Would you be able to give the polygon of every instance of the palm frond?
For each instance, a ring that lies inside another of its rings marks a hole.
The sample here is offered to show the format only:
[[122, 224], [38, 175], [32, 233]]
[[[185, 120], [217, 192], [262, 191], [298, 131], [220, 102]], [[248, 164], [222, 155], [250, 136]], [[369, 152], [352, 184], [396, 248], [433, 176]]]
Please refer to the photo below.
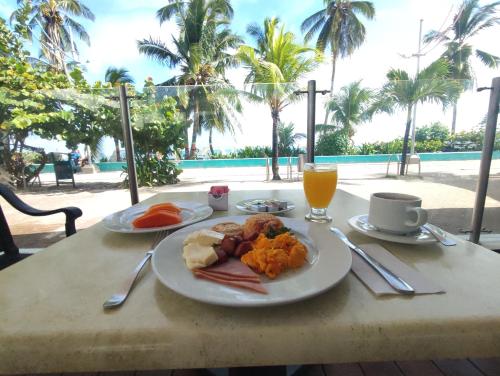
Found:
[[500, 58], [494, 55], [488, 53], [484, 51], [476, 49], [475, 53], [478, 58], [482, 61], [482, 63], [490, 68], [496, 68], [499, 66], [500, 62]]
[[144, 54], [152, 59], [157, 61], [162, 64], [166, 65], [170, 67], [175, 67], [179, 61], [179, 57], [168, 48], [161, 40], [150, 37], [149, 39], [145, 39], [137, 41], [138, 48], [140, 53]]

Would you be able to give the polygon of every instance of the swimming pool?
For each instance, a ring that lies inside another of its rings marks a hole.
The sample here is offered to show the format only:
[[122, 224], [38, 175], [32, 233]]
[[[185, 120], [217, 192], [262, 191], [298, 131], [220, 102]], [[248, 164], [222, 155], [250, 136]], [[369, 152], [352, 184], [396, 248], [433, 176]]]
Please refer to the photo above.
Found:
[[[266, 158], [248, 158], [245, 159], [183, 160], [179, 162], [179, 167], [183, 169], [204, 168], [255, 167], [266, 167]], [[375, 155], [351, 155], [329, 156], [316, 156], [314, 160], [318, 163], [336, 163], [340, 164], [349, 163], [387, 163], [391, 157], [394, 162], [397, 156], [393, 154], [377, 154]], [[422, 161], [448, 161], [471, 160], [479, 160], [481, 157], [481, 152], [444, 152], [442, 153], [420, 153], [419, 155]], [[126, 166], [126, 162], [101, 162], [96, 164], [102, 172], [115, 171], [121, 171]], [[279, 165], [285, 165], [288, 163], [288, 157], [279, 157]], [[44, 167], [43, 172], [53, 172], [53, 164], [48, 164]], [[493, 159], [500, 159], [500, 151], [493, 152]], [[292, 157], [291, 160], [292, 165], [296, 165], [299, 157]]]

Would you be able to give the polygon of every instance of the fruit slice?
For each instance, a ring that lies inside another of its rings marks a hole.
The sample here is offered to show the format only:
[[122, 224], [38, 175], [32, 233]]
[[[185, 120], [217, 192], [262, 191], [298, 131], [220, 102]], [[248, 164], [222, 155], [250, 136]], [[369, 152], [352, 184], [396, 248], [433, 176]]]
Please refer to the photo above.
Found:
[[150, 206], [146, 212], [152, 212], [160, 210], [164, 210], [176, 213], [176, 214], [180, 214], [182, 209], [178, 207], [172, 203], [166, 202], [167, 203], [163, 203], [152, 205], [151, 208]]
[[132, 223], [135, 228], [146, 228], [159, 227], [177, 224], [182, 222], [182, 217], [178, 214], [170, 211], [162, 210], [158, 210], [151, 212], [147, 212], [141, 216], [137, 217]]

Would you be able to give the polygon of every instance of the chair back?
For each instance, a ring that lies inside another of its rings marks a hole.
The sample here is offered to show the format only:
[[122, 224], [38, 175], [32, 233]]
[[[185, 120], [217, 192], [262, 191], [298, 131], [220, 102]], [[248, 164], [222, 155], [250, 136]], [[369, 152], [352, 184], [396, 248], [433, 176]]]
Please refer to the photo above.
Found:
[[19, 254], [19, 248], [15, 244], [4, 214], [0, 205], [0, 252], [4, 252], [5, 255], [13, 256]]

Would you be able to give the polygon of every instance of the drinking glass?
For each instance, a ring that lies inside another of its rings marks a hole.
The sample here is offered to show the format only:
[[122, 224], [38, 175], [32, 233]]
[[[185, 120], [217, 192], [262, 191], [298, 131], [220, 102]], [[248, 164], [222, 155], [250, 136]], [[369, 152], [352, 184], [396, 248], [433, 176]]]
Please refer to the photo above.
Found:
[[307, 163], [304, 165], [303, 182], [305, 195], [310, 207], [310, 211], [305, 217], [306, 220], [315, 222], [324, 223], [332, 221], [331, 217], [327, 215], [327, 209], [336, 190], [337, 182], [337, 164], [321, 163]]

